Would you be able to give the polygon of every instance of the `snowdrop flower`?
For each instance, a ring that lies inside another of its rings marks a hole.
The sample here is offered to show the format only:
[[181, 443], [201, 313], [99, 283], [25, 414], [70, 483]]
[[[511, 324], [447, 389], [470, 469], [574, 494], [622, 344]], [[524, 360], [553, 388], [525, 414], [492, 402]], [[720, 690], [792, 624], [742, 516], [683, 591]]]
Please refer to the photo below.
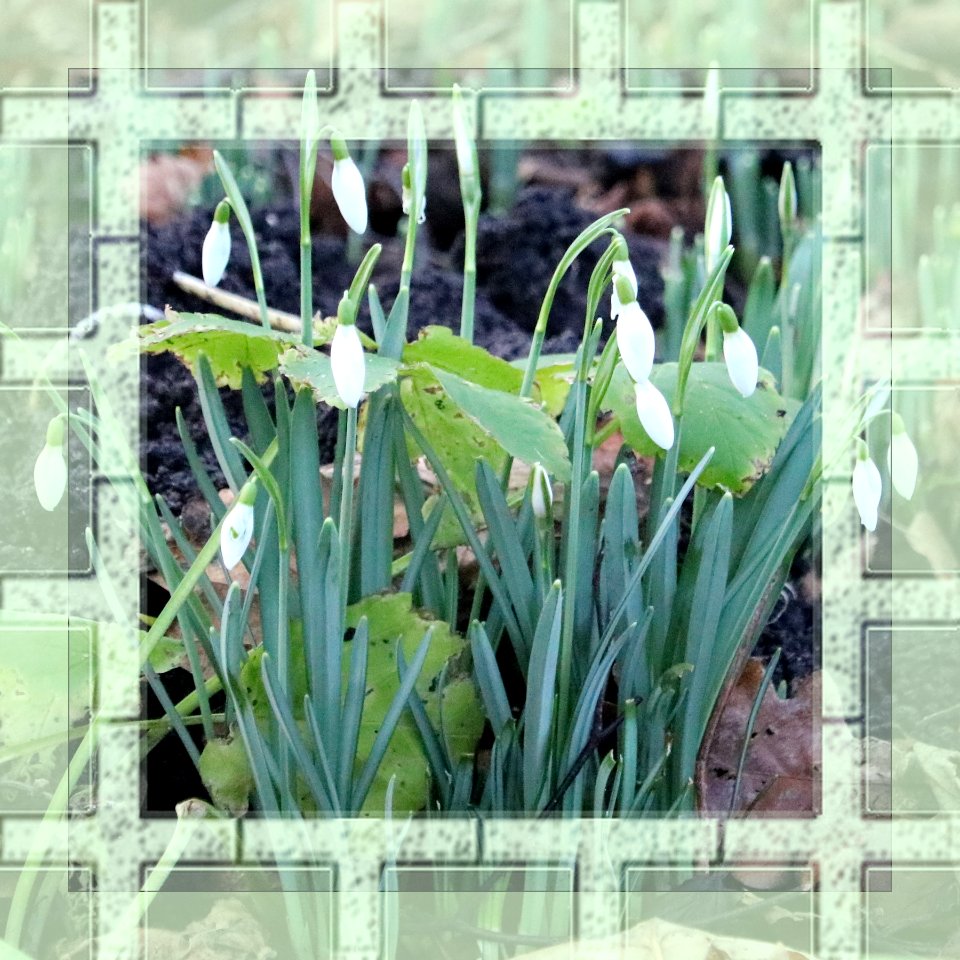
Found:
[[238, 500], [232, 507], [223, 520], [220, 531], [220, 546], [222, 561], [228, 571], [233, 569], [241, 560], [251, 540], [254, 528], [254, 505], [257, 493], [256, 483], [250, 482], [241, 490]]
[[902, 417], [895, 412], [892, 417], [892, 436], [887, 455], [888, 466], [894, 489], [905, 499], [910, 500], [915, 492], [918, 472], [918, 455], [915, 447], [906, 431]]
[[675, 437], [673, 418], [665, 398], [648, 378], [635, 383], [636, 405], [637, 413], [644, 430], [657, 445], [665, 450], [669, 450], [673, 445]]
[[368, 216], [365, 187], [360, 172], [348, 151], [344, 140], [338, 136], [331, 139], [331, 145], [334, 161], [331, 186], [334, 197], [342, 216], [352, 230], [362, 235], [367, 229]]
[[214, 287], [218, 285], [224, 274], [231, 252], [231, 239], [229, 227], [230, 206], [228, 200], [222, 200], [215, 209], [213, 220], [203, 242], [201, 259], [203, 280], [207, 286]]
[[862, 524], [868, 531], [873, 532], [876, 528], [878, 520], [878, 511], [882, 493], [881, 477], [876, 464], [870, 459], [867, 445], [862, 439], [857, 438], [857, 459], [852, 476], [852, 486], [854, 499]]
[[45, 444], [35, 462], [34, 469], [34, 482], [36, 495], [41, 506], [48, 511], [53, 511], [61, 501], [66, 490], [67, 478], [67, 468], [64, 453], [64, 420], [62, 415], [53, 418], [48, 425]]
[[[412, 202], [413, 192], [409, 164], [405, 164], [402, 171], [402, 210], [404, 214], [409, 216]], [[417, 219], [417, 224], [422, 224], [425, 220], [425, 215], [426, 195], [420, 197]]]
[[634, 297], [628, 280], [621, 275], [616, 281], [621, 302], [616, 328], [617, 346], [625, 367], [633, 380], [638, 382], [648, 379], [653, 367], [655, 348], [655, 339], [652, 326], [647, 316]]
[[756, 348], [750, 337], [739, 325], [733, 310], [727, 304], [721, 304], [717, 311], [720, 324], [723, 334], [723, 352], [730, 380], [744, 398], [751, 396], [755, 392], [759, 374], [759, 364]]
[[540, 462], [536, 462], [533, 466], [531, 477], [531, 501], [534, 514], [538, 519], [545, 519], [553, 501], [552, 489], [548, 474]]
[[705, 241], [704, 250], [706, 270], [709, 274], [716, 264], [717, 260], [730, 242], [732, 235], [732, 216], [730, 199], [725, 189], [722, 176], [718, 176], [715, 180], [708, 200], [705, 224]]
[[358, 406], [363, 396], [365, 379], [365, 354], [355, 325], [354, 308], [346, 291], [338, 308], [338, 322], [331, 345], [331, 363], [334, 380], [339, 396], [346, 406], [353, 408]]

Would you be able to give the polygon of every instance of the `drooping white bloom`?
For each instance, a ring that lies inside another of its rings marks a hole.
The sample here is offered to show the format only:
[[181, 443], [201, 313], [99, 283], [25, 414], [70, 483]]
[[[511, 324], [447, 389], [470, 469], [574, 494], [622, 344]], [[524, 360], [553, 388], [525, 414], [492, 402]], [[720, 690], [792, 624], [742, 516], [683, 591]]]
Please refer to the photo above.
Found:
[[368, 215], [365, 186], [359, 170], [350, 156], [343, 139], [336, 137], [331, 140], [334, 162], [331, 185], [334, 197], [342, 216], [352, 230], [362, 235], [367, 229]]
[[705, 265], [708, 273], [712, 271], [718, 259], [730, 242], [732, 235], [732, 214], [730, 198], [726, 191], [722, 177], [718, 176], [715, 180], [708, 200], [705, 223], [704, 242]]
[[531, 476], [531, 502], [534, 515], [540, 519], [546, 518], [547, 513], [553, 502], [552, 489], [548, 475], [540, 462], [534, 464]]
[[334, 380], [339, 396], [348, 407], [357, 407], [363, 397], [365, 378], [365, 354], [355, 324], [341, 322], [336, 328], [331, 345], [331, 363]]
[[617, 346], [625, 367], [633, 380], [638, 382], [648, 379], [653, 367], [655, 351], [655, 336], [651, 323], [637, 301], [634, 300], [621, 306], [616, 327]]
[[665, 398], [648, 378], [635, 384], [636, 404], [637, 413], [642, 426], [653, 441], [666, 451], [673, 446], [675, 435], [673, 418]]
[[228, 571], [233, 569], [241, 560], [251, 540], [254, 528], [254, 509], [252, 503], [246, 503], [246, 492], [244, 492], [225, 517], [220, 530], [220, 547], [223, 563]]
[[852, 476], [852, 486], [854, 499], [862, 524], [868, 531], [873, 532], [876, 528], [878, 520], [878, 511], [882, 493], [882, 485], [880, 473], [875, 463], [870, 458], [866, 444], [858, 439], [857, 459]]
[[611, 318], [615, 320], [618, 318], [622, 305], [617, 288], [617, 277], [623, 277], [629, 283], [635, 299], [638, 293], [638, 282], [635, 272], [629, 259], [613, 260], [612, 266], [613, 282], [611, 296]]
[[919, 462], [917, 451], [906, 430], [902, 419], [898, 414], [893, 413], [892, 436], [887, 455], [888, 465], [894, 489], [905, 499], [910, 500], [915, 492], [918, 474]]
[[739, 325], [734, 332], [723, 331], [723, 352], [730, 380], [742, 396], [746, 398], [752, 395], [756, 389], [759, 373], [759, 365], [756, 347], [747, 333]]
[[207, 286], [215, 287], [221, 281], [231, 254], [231, 239], [229, 227], [229, 204], [224, 200], [217, 206], [212, 223], [203, 241], [201, 259], [203, 279]]
[[45, 445], [36, 459], [34, 467], [34, 477], [35, 491], [40, 504], [46, 511], [53, 511], [61, 501], [65, 492], [67, 483], [67, 468], [63, 449], [64, 437], [64, 426], [62, 417], [57, 416], [48, 425]]

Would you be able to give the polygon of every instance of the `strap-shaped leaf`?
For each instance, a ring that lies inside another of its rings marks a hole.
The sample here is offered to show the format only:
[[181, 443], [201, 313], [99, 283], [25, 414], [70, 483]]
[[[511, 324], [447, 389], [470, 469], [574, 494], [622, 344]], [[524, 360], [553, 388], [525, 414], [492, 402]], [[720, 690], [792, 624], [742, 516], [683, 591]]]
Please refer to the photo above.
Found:
[[536, 808], [544, 791], [548, 786], [548, 761], [553, 723], [557, 668], [560, 650], [560, 640], [562, 587], [558, 581], [553, 584], [542, 609], [533, 642], [527, 679], [527, 693], [524, 710], [523, 785], [524, 808], [529, 811]]

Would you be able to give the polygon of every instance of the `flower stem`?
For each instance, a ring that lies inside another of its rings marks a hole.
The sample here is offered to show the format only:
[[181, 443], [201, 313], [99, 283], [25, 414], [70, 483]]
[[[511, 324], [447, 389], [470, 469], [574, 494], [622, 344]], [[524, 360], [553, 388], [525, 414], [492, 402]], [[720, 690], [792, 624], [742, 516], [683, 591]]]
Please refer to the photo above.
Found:
[[478, 224], [478, 206], [465, 206], [465, 242], [464, 265], [464, 282], [462, 304], [460, 336], [472, 343], [474, 334], [475, 290], [476, 292], [476, 244]]
[[341, 562], [340, 589], [342, 610], [346, 610], [350, 577], [352, 546], [352, 521], [354, 484], [353, 480], [357, 427], [357, 407], [349, 407], [347, 411], [346, 440], [344, 450], [342, 484], [340, 494], [339, 534], [340, 538]]

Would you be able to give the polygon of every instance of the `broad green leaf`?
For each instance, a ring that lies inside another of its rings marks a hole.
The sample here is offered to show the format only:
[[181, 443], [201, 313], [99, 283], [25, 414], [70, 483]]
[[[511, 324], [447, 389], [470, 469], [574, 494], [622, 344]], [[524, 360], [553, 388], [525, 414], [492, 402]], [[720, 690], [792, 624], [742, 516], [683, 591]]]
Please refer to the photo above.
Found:
[[[345, 408], [336, 388], [329, 355], [298, 345], [280, 356], [280, 371], [296, 386], [310, 386], [317, 400], [341, 409]], [[368, 353], [365, 356], [365, 377], [364, 390], [368, 394], [396, 378], [399, 365], [394, 360]]]
[[[576, 355], [568, 352], [563, 354], [544, 354], [539, 357], [534, 383], [535, 388], [534, 397], [539, 397], [546, 411], [553, 417], [558, 417], [563, 410], [576, 373]], [[527, 363], [526, 357], [511, 361], [511, 366], [524, 370]], [[592, 367], [595, 372], [596, 361]]]
[[[743, 398], [732, 385], [724, 363], [693, 363], [687, 387], [678, 461], [681, 470], [689, 472], [712, 445], [717, 449], [698, 482], [706, 488], [721, 487], [737, 494], [746, 493], [766, 471], [799, 406], [798, 402], [779, 396], [770, 373], [761, 369], [759, 386], [751, 397]], [[654, 456], [660, 451], [642, 428], [637, 416], [633, 383], [622, 364], [618, 364], [604, 404], [619, 418], [625, 441], [641, 455]], [[676, 389], [677, 366], [674, 362], [654, 366], [650, 379], [671, 403]]]
[[139, 347], [142, 352], [153, 353], [171, 352], [193, 371], [199, 353], [203, 352], [209, 359], [217, 385], [237, 389], [241, 386], [243, 368], [250, 368], [258, 382], [264, 382], [268, 373], [276, 368], [281, 354], [299, 341], [299, 336], [267, 329], [258, 324], [229, 319], [215, 314], [179, 314], [168, 310], [168, 318], [139, 328]]
[[512, 456], [531, 465], [540, 462], [548, 472], [561, 481], [569, 480], [570, 468], [566, 443], [559, 427], [552, 417], [531, 401], [465, 381], [452, 373], [433, 368], [434, 373], [447, 396], [464, 414], [492, 438]]
[[216, 807], [235, 816], [242, 816], [248, 809], [250, 795], [253, 789], [253, 781], [244, 744], [240, 735], [217, 740], [207, 741], [200, 757], [199, 774]]
[[472, 383], [504, 392], [518, 394], [523, 380], [523, 372], [507, 361], [492, 355], [484, 349], [456, 335], [446, 327], [429, 326], [420, 332], [418, 339], [405, 345], [402, 357], [407, 364], [428, 364], [434, 368], [450, 372]]
[[[164, 636], [158, 639], [151, 649], [148, 659], [151, 666], [157, 674], [161, 674], [179, 666], [186, 656], [186, 652], [183, 640], [175, 637]], [[148, 635], [142, 630], [140, 633], [141, 641]]]
[[[474, 489], [476, 461], [483, 458], [498, 472], [505, 463], [505, 454], [499, 443], [465, 414], [461, 408], [448, 397], [431, 368], [417, 365], [400, 382], [400, 395], [405, 408], [416, 425], [433, 447], [450, 476], [451, 480], [463, 497], [472, 513], [476, 513], [479, 508]], [[420, 450], [412, 447], [411, 456], [419, 456]]]
[[[366, 695], [354, 769], [358, 774], [399, 686], [396, 658], [396, 642], [400, 637], [408, 664], [428, 628], [434, 628], [430, 651], [416, 687], [434, 727], [440, 729], [440, 697], [437, 688], [440, 674], [449, 663], [443, 697], [443, 725], [449, 751], [454, 757], [473, 754], [485, 720], [464, 653], [468, 645], [443, 622], [430, 620], [413, 608], [411, 595], [398, 593], [371, 596], [347, 608], [347, 628], [356, 628], [362, 616], [368, 618], [369, 636]], [[382, 813], [389, 780], [395, 775], [394, 809], [397, 813], [421, 810], [428, 799], [428, 776], [427, 764], [412, 716], [405, 712], [391, 741], [364, 806], [364, 813]], [[261, 647], [253, 650], [240, 675], [258, 722], [264, 722], [269, 708], [260, 676]], [[294, 712], [298, 720], [303, 718], [303, 696], [308, 690], [300, 631], [291, 634], [291, 675]], [[343, 689], [346, 689], [350, 656], [346, 649], [343, 658]]]

